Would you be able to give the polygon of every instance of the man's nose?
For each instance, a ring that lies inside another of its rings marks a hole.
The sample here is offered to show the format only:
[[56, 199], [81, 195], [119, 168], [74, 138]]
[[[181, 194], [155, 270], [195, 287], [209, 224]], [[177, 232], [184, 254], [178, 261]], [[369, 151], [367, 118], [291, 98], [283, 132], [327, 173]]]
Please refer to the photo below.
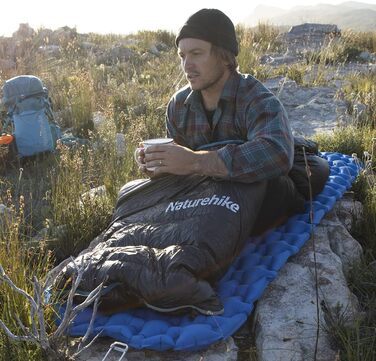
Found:
[[191, 68], [192, 70], [192, 65], [193, 65], [190, 57], [186, 56], [182, 62], [183, 70], [186, 72], [190, 70]]

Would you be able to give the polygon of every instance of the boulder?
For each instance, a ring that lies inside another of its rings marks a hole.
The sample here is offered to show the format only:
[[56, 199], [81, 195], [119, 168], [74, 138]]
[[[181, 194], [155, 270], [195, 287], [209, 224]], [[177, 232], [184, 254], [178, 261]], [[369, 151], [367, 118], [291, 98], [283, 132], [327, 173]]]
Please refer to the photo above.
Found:
[[353, 114], [355, 122], [361, 122], [366, 120], [367, 118], [367, 109], [368, 111], [367, 105], [358, 102], [353, 105]]
[[118, 45], [116, 46], [115, 46], [110, 49], [102, 51], [98, 51], [96, 55], [96, 62], [97, 64], [112, 65], [119, 63], [126, 62], [134, 55], [134, 51], [131, 49], [122, 45]]
[[298, 85], [295, 81], [289, 79], [284, 77], [277, 77], [265, 81], [264, 85], [272, 91], [281, 101], [287, 112], [294, 135], [307, 136], [308, 137], [320, 132], [327, 132], [332, 130], [340, 124], [347, 124], [350, 119], [347, 113], [347, 106], [345, 101], [336, 98], [337, 88], [332, 85], [312, 87]]
[[65, 26], [55, 30], [52, 34], [51, 41], [54, 43], [67, 43], [71, 41], [76, 38], [77, 38], [77, 32], [76, 28], [71, 28], [67, 26]]
[[116, 153], [118, 157], [123, 158], [125, 157], [127, 148], [126, 145], [126, 139], [125, 134], [121, 133], [116, 133], [115, 138], [115, 147]]
[[93, 188], [86, 192], [82, 194], [81, 193], [79, 204], [80, 202], [80, 206], [83, 206], [84, 202], [94, 201], [97, 199], [99, 199], [107, 196], [107, 192], [106, 187], [105, 185], [103, 185]]
[[156, 47], [159, 52], [168, 51], [170, 49], [169, 46], [162, 42], [159, 42], [155, 44]]
[[106, 121], [106, 117], [104, 113], [100, 111], [97, 111], [93, 113], [93, 121], [94, 127], [97, 131], [98, 130], [102, 127], [103, 127]]
[[53, 30], [46, 28], [42, 28], [38, 30], [37, 35], [38, 39], [41, 41], [45, 42], [46, 44], [50, 43], [51, 40], [53, 36]]
[[160, 52], [155, 44], [154, 44], [150, 46], [148, 50], [150, 53], [156, 56], [160, 56], [161, 55]]
[[9, 224], [10, 221], [11, 223], [12, 215], [12, 210], [6, 206], [4, 204], [0, 203], [0, 227], [3, 228], [5, 224]]
[[367, 51], [362, 51], [359, 55], [359, 59], [365, 62], [375, 63], [376, 61], [376, 54], [373, 54]]
[[59, 45], [55, 45], [51, 44], [53, 45], [44, 45], [39, 47], [38, 50], [41, 53], [47, 56], [52, 56], [56, 57], [60, 55], [61, 49]]
[[23, 40], [33, 38], [36, 33], [35, 32], [29, 25], [28, 23], [20, 23], [19, 26], [18, 30], [13, 33], [12, 36], [14, 39], [19, 40]]
[[342, 33], [341, 32], [337, 25], [333, 24], [328, 24], [308, 23], [303, 23], [305, 24], [295, 25], [297, 26], [292, 26], [288, 32], [289, 35], [300, 37], [302, 36], [313, 35], [318, 35], [323, 34], [327, 35], [330, 34], [339, 35]]
[[[347, 286], [345, 275], [352, 263], [360, 258], [362, 250], [358, 242], [353, 239], [344, 225], [338, 218], [337, 213], [339, 208], [347, 208], [346, 214], [353, 212], [354, 203], [341, 204], [339, 201], [334, 210], [328, 213], [314, 232], [313, 236], [302, 249], [283, 266], [277, 277], [268, 287], [258, 302], [255, 311], [255, 332], [257, 350], [260, 361], [299, 361], [312, 360], [315, 352], [315, 347], [317, 327], [317, 313], [319, 317], [320, 323], [316, 361], [333, 361], [336, 356], [336, 350], [332, 348], [329, 338], [325, 331], [326, 310], [333, 310], [339, 307], [349, 322], [358, 316], [358, 303], [357, 299]], [[315, 276], [315, 263], [317, 270], [317, 284]], [[318, 294], [318, 303], [316, 297], [316, 289]]]
[[303, 23], [305, 24], [298, 25], [291, 27], [287, 33], [282, 34], [278, 37], [287, 47], [289, 51], [294, 52], [300, 52], [308, 50], [317, 50], [321, 48], [327, 41], [327, 39], [333, 39], [338, 38], [341, 34], [341, 32], [337, 25], [331, 24]]

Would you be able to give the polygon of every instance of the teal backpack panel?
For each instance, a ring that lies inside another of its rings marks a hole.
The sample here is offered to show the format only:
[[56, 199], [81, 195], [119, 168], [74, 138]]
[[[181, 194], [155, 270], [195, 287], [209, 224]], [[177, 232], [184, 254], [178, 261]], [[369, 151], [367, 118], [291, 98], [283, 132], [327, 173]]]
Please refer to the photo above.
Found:
[[61, 138], [61, 130], [54, 120], [53, 114], [47, 88], [44, 87], [42, 81], [37, 77], [30, 75], [23, 75], [12, 78], [6, 81], [3, 87], [3, 95], [2, 102], [7, 112], [8, 120], [11, 124], [19, 158], [34, 155], [45, 152], [51, 152], [55, 151], [57, 139]]
[[14, 130], [13, 134], [15, 137], [18, 153], [20, 157], [31, 156], [40, 153], [54, 150], [55, 148], [50, 125], [47, 117], [46, 117], [44, 109], [34, 111], [25, 111], [19, 114], [13, 114], [13, 122]]

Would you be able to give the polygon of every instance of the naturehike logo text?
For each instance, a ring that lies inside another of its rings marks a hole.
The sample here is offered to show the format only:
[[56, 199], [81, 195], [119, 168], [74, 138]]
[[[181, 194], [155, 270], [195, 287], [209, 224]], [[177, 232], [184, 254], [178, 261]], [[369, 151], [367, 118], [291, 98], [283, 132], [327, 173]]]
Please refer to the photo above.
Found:
[[213, 205], [225, 207], [236, 214], [239, 211], [240, 207], [238, 203], [231, 201], [229, 196], [220, 196], [214, 195], [210, 199], [209, 197], [201, 198], [193, 200], [188, 199], [184, 201], [170, 202], [168, 206], [165, 211], [166, 212], [172, 211], [177, 211], [183, 209], [194, 208], [200, 206], [206, 206]]

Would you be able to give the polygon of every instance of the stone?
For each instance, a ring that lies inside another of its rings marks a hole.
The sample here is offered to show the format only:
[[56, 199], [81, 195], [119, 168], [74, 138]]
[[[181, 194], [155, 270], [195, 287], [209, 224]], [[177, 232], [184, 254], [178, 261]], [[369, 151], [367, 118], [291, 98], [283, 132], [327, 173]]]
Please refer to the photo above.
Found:
[[363, 51], [358, 55], [359, 59], [365, 62], [372, 62], [372, 63], [376, 62], [376, 55], [371, 53], [367, 51]]
[[49, 56], [59, 56], [61, 51], [61, 49], [59, 45], [43, 45], [38, 48], [39, 52]]
[[76, 38], [77, 38], [77, 32], [76, 28], [71, 28], [67, 26], [62, 26], [64, 27], [59, 28], [53, 32], [51, 41], [56, 42], [56, 43], [61, 42], [65, 43], [71, 41]]
[[50, 29], [46, 28], [41, 28], [40, 30], [39, 28], [37, 35], [38, 39], [39, 39], [47, 43], [50, 43], [51, 39], [52, 39], [53, 35], [54, 32]]
[[93, 188], [86, 192], [81, 195], [80, 200], [80, 205], [83, 205], [83, 202], [88, 201], [93, 201], [93, 200], [101, 197], [105, 197], [107, 192], [106, 190], [106, 186], [104, 185], [103, 185], [95, 188]]
[[[269, 285], [257, 304], [255, 311], [255, 323], [256, 345], [260, 361], [304, 361], [314, 359], [317, 324], [317, 312], [320, 322], [317, 356], [316, 361], [331, 361], [335, 359], [336, 350], [331, 348], [331, 344], [328, 336], [325, 332], [325, 310], [340, 307], [349, 322], [358, 316], [358, 302], [347, 286], [345, 274], [347, 268], [361, 256], [361, 247], [349, 234], [346, 228], [339, 220], [335, 210], [328, 213], [314, 231], [314, 235], [298, 253], [289, 259], [287, 263], [283, 266], [275, 280]], [[315, 263], [313, 244], [315, 245], [316, 262], [318, 281], [317, 286], [315, 279]], [[316, 288], [318, 293], [318, 305], [316, 299]]]
[[99, 51], [98, 49], [98, 53], [94, 56], [96, 56], [96, 62], [97, 64], [112, 65], [119, 63], [126, 62], [131, 59], [132, 56], [134, 56], [134, 51], [129, 48], [122, 45], [118, 45], [111, 48], [111, 49]]
[[341, 259], [342, 265], [342, 269], [346, 277], [354, 262], [355, 263], [360, 261], [363, 251], [361, 245], [352, 237], [348, 231], [345, 226], [338, 226], [338, 217], [335, 212], [331, 212], [322, 223], [322, 226], [327, 228], [330, 245], [332, 251]]
[[301, 60], [298, 56], [294, 55], [281, 55], [275, 54], [277, 55], [265, 55], [261, 57], [260, 62], [262, 64], [267, 64], [273, 66], [278, 66], [284, 64], [291, 64], [299, 62]]
[[363, 206], [360, 201], [355, 200], [355, 196], [353, 192], [346, 192], [342, 198], [336, 202], [335, 207], [336, 214], [341, 223], [344, 225], [348, 232], [351, 232], [356, 224], [362, 219], [363, 215]]
[[0, 69], [2, 72], [6, 72], [12, 70], [14, 70], [16, 67], [16, 62], [10, 59], [0, 59]]
[[353, 107], [353, 116], [355, 121], [357, 122], [361, 122], [367, 118], [367, 111], [368, 109], [366, 105], [358, 102], [359, 103], [354, 104]]
[[98, 130], [103, 126], [104, 126], [105, 122], [106, 122], [106, 118], [104, 113], [100, 111], [97, 111], [93, 113], [93, 121], [94, 127], [97, 131]]
[[82, 49], [89, 51], [92, 51], [97, 47], [96, 44], [92, 43], [93, 42], [83, 41], [81, 44]]
[[129, 60], [134, 54], [133, 50], [132, 50], [129, 48], [121, 45], [113, 47], [110, 51], [110, 56], [113, 61], [125, 62]]
[[3, 225], [10, 222], [11, 221], [12, 211], [12, 210], [3, 204], [1, 202], [0, 207], [0, 227], [3, 228]]
[[167, 51], [169, 50], [169, 46], [162, 42], [158, 42], [160, 43], [155, 44], [156, 47], [159, 52]]
[[14, 39], [21, 40], [28, 39], [32, 38], [36, 34], [34, 30], [30, 27], [28, 23], [20, 23], [19, 26], [18, 30], [12, 34], [12, 36]]
[[292, 26], [288, 32], [291, 35], [300, 36], [308, 34], [341, 34], [340, 30], [337, 25], [333, 24], [329, 24], [309, 23], [303, 23], [305, 24], [295, 25], [297, 26]]
[[122, 158], [125, 157], [126, 153], [126, 139], [124, 134], [122, 133], [116, 133], [115, 138], [115, 147], [117, 156]]
[[48, 225], [48, 226], [38, 231], [38, 233], [29, 241], [30, 245], [36, 245], [41, 242], [55, 242], [59, 238], [63, 238], [63, 236], [67, 233], [67, 229], [66, 225], [62, 225], [54, 226]]
[[298, 25], [291, 27], [289, 31], [282, 34], [277, 38], [285, 44], [290, 52], [297, 53], [307, 51], [318, 50], [329, 41], [339, 37], [341, 32], [337, 25], [331, 24], [306, 23], [304, 24]]
[[156, 56], [160, 56], [161, 55], [160, 52], [155, 44], [154, 44], [150, 46], [148, 50], [150, 53]]
[[351, 119], [346, 115], [347, 109], [346, 102], [336, 98], [336, 87], [332, 85], [314, 87], [298, 86], [295, 81], [282, 77], [265, 80], [264, 85], [274, 93], [280, 100], [286, 109], [294, 135], [309, 137], [320, 132], [328, 132], [334, 129], [340, 124], [347, 124]]

